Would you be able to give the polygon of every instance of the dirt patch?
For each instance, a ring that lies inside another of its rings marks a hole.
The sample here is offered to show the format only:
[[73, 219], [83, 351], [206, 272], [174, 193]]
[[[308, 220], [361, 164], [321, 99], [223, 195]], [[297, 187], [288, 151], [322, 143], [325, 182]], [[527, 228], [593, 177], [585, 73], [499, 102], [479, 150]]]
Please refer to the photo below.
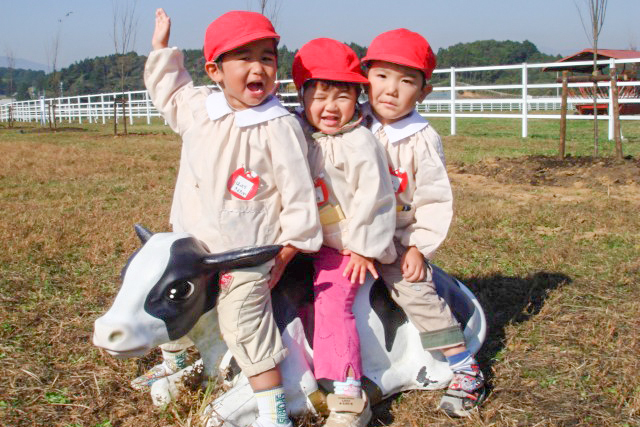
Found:
[[615, 186], [636, 185], [640, 184], [640, 160], [628, 157], [620, 161], [609, 158], [577, 157], [568, 157], [564, 159], [546, 156], [527, 156], [515, 158], [489, 158], [474, 164], [466, 165], [453, 165], [448, 169], [455, 174], [469, 174], [489, 177], [501, 184], [520, 184], [538, 186], [551, 186], [581, 188], [606, 189]]

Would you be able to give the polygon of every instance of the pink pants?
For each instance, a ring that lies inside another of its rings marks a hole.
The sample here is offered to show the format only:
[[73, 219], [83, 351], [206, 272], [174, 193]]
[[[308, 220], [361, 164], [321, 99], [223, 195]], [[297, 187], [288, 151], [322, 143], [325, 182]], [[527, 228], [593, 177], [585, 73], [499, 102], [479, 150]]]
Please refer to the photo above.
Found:
[[336, 381], [346, 381], [348, 368], [353, 368], [355, 379], [360, 379], [362, 375], [362, 367], [360, 353], [360, 343], [352, 308], [359, 285], [350, 283], [349, 279], [341, 276], [351, 257], [341, 255], [337, 250], [323, 246], [314, 257], [315, 274], [314, 279], [314, 290], [315, 300], [314, 307], [315, 315], [313, 345], [314, 355], [314, 367], [316, 379], [324, 378]]

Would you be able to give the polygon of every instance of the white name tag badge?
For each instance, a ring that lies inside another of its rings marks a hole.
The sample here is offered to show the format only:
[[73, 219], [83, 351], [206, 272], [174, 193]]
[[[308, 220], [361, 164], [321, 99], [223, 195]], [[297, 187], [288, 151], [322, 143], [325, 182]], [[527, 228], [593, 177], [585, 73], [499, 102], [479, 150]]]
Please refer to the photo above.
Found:
[[257, 174], [242, 167], [233, 172], [228, 181], [228, 189], [232, 195], [243, 200], [250, 200], [255, 196], [259, 187], [260, 178]]

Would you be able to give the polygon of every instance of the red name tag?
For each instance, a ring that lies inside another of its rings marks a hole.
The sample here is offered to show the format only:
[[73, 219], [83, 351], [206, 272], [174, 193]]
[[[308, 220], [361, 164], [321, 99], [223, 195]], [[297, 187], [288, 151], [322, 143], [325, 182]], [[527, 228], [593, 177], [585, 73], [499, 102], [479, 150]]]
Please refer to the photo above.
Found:
[[328, 192], [326, 184], [322, 177], [319, 177], [314, 180], [314, 184], [316, 200], [318, 206], [322, 206], [324, 204], [328, 201]]
[[402, 193], [407, 187], [408, 177], [407, 172], [403, 168], [399, 168], [394, 170], [390, 166], [389, 170], [391, 175], [392, 184], [396, 194]]
[[250, 200], [255, 196], [259, 187], [260, 179], [258, 175], [254, 172], [247, 170], [243, 167], [242, 167], [233, 172], [228, 181], [228, 189], [232, 195], [243, 200]]

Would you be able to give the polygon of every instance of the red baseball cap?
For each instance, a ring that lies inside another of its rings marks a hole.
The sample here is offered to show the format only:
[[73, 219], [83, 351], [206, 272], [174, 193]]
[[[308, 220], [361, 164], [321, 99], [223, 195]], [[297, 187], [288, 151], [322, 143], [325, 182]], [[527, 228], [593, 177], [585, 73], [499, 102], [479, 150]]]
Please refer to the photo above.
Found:
[[213, 21], [208, 27], [205, 34], [204, 47], [204, 56], [207, 61], [215, 61], [222, 54], [257, 40], [272, 38], [277, 41], [281, 37], [276, 33], [272, 24], [266, 17], [259, 13], [247, 11], [231, 11], [222, 15]]
[[423, 72], [426, 80], [430, 78], [437, 62], [436, 57], [426, 39], [417, 33], [402, 28], [382, 33], [372, 41], [362, 62], [364, 63], [375, 60], [389, 62], [417, 69]]
[[338, 41], [327, 38], [317, 38], [303, 45], [293, 58], [292, 73], [295, 86], [299, 91], [307, 80], [314, 79], [367, 84], [368, 80], [363, 74], [359, 60], [355, 52], [348, 46]]

